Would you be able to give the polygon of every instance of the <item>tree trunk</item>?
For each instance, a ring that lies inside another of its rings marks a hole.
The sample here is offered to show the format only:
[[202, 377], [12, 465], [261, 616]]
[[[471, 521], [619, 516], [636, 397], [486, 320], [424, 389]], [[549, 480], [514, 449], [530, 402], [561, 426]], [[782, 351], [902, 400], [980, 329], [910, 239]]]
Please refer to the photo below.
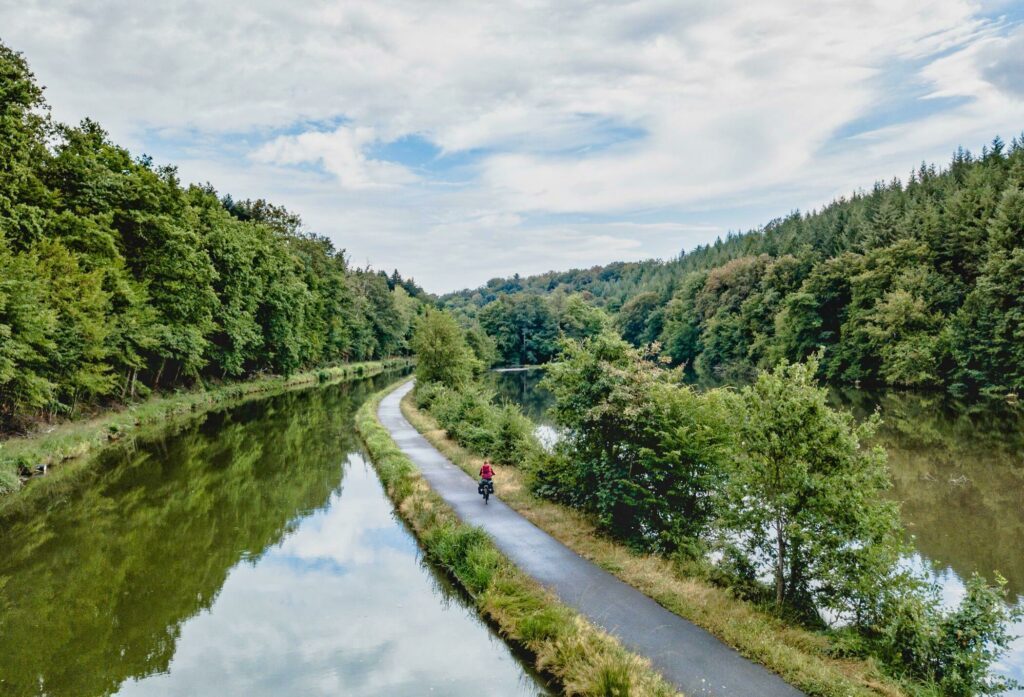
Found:
[[158, 389], [161, 377], [165, 368], [166, 362], [166, 358], [162, 358], [160, 367], [158, 371], [154, 380], [153, 386], [154, 390]]
[[775, 572], [776, 598], [776, 605], [777, 609], [781, 609], [783, 603], [785, 591], [785, 576], [784, 578], [786, 549], [784, 537], [784, 524], [782, 515], [777, 515], [775, 524], [777, 537], [777, 558]]
[[805, 573], [805, 565], [802, 550], [800, 543], [791, 541], [787, 546], [788, 565], [789, 571], [787, 584], [788, 588], [789, 602], [793, 602], [795, 593], [799, 593], [799, 599], [802, 604], [806, 600]]

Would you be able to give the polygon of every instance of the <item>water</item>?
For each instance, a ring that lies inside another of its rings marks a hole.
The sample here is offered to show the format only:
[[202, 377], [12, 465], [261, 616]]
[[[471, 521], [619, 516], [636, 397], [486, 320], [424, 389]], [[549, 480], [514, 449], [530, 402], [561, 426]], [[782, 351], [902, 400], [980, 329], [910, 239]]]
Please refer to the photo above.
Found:
[[540, 681], [423, 558], [413, 536], [401, 525], [353, 434], [350, 418], [374, 381], [294, 393], [215, 413], [179, 432], [105, 454], [73, 492], [58, 501], [39, 501], [34, 510], [0, 522], [0, 694], [82, 697], [117, 695], [528, 695], [549, 694]]
[[[1009, 603], [1024, 604], [1024, 406], [1014, 407], [996, 402], [970, 404], [954, 403], [940, 395], [925, 395], [890, 392], [874, 393], [850, 389], [835, 391], [833, 402], [863, 418], [878, 408], [884, 421], [875, 441], [887, 450], [893, 482], [892, 496], [902, 504], [902, 516], [915, 556], [910, 562], [934, 575], [946, 602], [955, 605], [964, 594], [964, 581], [976, 572], [992, 579], [996, 570], [1008, 580]], [[493, 381], [500, 395], [521, 405], [529, 417], [550, 432], [551, 420], [544, 412], [551, 403], [551, 395], [538, 387], [543, 370], [494, 374]], [[996, 671], [1024, 681], [1024, 621], [1011, 628], [1018, 638]]]

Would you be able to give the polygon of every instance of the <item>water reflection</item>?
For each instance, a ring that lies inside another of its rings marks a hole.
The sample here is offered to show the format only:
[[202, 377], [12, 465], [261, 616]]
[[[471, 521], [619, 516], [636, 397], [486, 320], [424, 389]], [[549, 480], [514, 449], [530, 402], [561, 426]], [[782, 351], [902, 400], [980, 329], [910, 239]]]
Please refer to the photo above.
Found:
[[[902, 517], [916, 553], [914, 562], [933, 573], [946, 603], [957, 604], [964, 594], [964, 580], [976, 572], [991, 579], [996, 571], [1006, 577], [1010, 603], [1024, 603], [1024, 409], [997, 402], [961, 404], [937, 395], [862, 392], [846, 390], [835, 393], [835, 401], [862, 417], [878, 408], [884, 421], [875, 440], [888, 451], [894, 497], [901, 502]], [[1024, 620], [1010, 629], [1018, 637], [995, 670], [1024, 682]], [[1011, 694], [1024, 695], [1023, 689]]]
[[[4, 520], [0, 536], [0, 691], [4, 695], [216, 694], [421, 694], [432, 685], [441, 694], [479, 694], [482, 675], [505, 694], [536, 694], [538, 689], [526, 671], [464, 604], [448, 595], [420, 561], [415, 542], [396, 520], [374, 476], [353, 452], [359, 449], [350, 427], [353, 410], [373, 385], [368, 383], [285, 395], [214, 414], [174, 435], [105, 455], [71, 496]], [[476, 667], [486, 654], [486, 673]]]
[[552, 422], [546, 411], [553, 404], [553, 396], [547, 391], [540, 387], [540, 382], [544, 376], [544, 370], [540, 368], [495, 371], [489, 373], [491, 384], [497, 392], [499, 400], [507, 400], [520, 406], [527, 417], [539, 424], [550, 425]]
[[127, 683], [119, 694], [129, 697], [139, 695], [182, 695], [234, 693], [248, 695], [421, 695], [431, 692], [446, 695], [476, 695], [491, 688], [502, 694], [535, 695], [539, 689], [502, 643], [482, 626], [472, 610], [419, 566], [416, 542], [396, 521], [372, 469], [357, 455], [350, 455], [343, 482], [325, 509], [302, 521], [298, 529], [256, 563], [241, 565], [233, 569], [211, 610], [184, 626], [168, 674]]
[[1015, 600], [1024, 600], [1024, 411], [997, 404], [962, 406], [933, 395], [859, 393], [845, 390], [835, 397], [861, 417], [878, 407], [884, 421], [876, 440], [888, 451], [896, 498], [902, 502], [903, 518], [914, 538], [914, 547], [941, 570], [951, 571], [964, 578], [976, 571], [990, 577], [997, 570], [1008, 579], [1008, 588]]

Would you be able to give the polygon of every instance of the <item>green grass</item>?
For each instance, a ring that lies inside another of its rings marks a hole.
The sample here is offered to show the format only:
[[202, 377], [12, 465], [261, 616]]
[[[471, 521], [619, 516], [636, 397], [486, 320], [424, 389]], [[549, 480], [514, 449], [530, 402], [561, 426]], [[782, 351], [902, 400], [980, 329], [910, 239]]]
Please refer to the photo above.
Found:
[[186, 422], [214, 408], [317, 384], [329, 384], [376, 375], [389, 368], [410, 365], [407, 359], [394, 360], [355, 363], [296, 374], [288, 377], [275, 376], [158, 396], [84, 420], [67, 422], [39, 430], [27, 436], [12, 438], [0, 442], [0, 515], [17, 507], [22, 496], [17, 493], [23, 489], [18, 473], [19, 465], [32, 469], [41, 464], [51, 468], [46, 476], [31, 479], [29, 488], [42, 497], [68, 487], [89, 459], [101, 449], [127, 438], [139, 436], [144, 432]]
[[677, 694], [651, 667], [648, 661], [626, 650], [617, 640], [597, 628], [565, 605], [512, 564], [481, 529], [461, 523], [452, 509], [427, 485], [412, 462], [403, 454], [375, 415], [381, 400], [397, 383], [368, 399], [356, 413], [356, 426], [387, 491], [402, 516], [418, 536], [430, 557], [443, 566], [470, 594], [479, 610], [494, 622], [506, 638], [531, 652], [539, 669], [557, 680], [566, 694], [593, 697], [664, 697]]

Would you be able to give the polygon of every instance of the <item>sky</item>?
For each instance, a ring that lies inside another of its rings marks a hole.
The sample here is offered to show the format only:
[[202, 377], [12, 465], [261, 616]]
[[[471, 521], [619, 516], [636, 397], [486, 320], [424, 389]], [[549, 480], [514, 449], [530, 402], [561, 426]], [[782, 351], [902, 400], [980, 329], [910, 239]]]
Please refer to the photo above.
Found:
[[0, 40], [26, 55], [59, 121], [99, 120], [118, 144], [178, 167], [184, 182], [208, 182], [239, 199], [262, 197], [300, 213], [309, 230], [328, 236], [358, 265], [397, 270], [434, 293], [480, 285], [490, 278], [646, 258], [669, 258], [734, 230], [752, 229], [795, 210], [810, 210], [881, 179], [903, 178], [922, 161], [945, 164], [958, 144], [977, 152], [997, 134], [1007, 141], [1024, 131], [1024, 1], [708, 0], [431, 2], [391, 1], [167, 0], [151, 4], [124, 0], [0, 0]]

